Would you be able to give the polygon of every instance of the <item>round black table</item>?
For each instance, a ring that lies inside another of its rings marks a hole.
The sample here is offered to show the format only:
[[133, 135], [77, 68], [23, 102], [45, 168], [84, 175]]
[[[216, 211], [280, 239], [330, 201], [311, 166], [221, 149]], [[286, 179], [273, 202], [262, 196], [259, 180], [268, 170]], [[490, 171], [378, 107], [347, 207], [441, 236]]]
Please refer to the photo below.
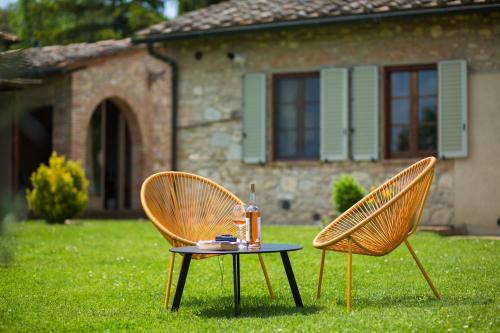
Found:
[[233, 258], [233, 274], [234, 296], [234, 312], [236, 317], [239, 313], [240, 293], [240, 255], [246, 255], [264, 253], [280, 253], [283, 264], [294, 300], [297, 307], [303, 307], [303, 305], [299, 291], [292, 268], [288, 255], [288, 251], [295, 251], [303, 249], [300, 245], [286, 244], [262, 244], [261, 249], [242, 249], [230, 251], [200, 250], [197, 246], [175, 247], [170, 249], [171, 252], [182, 254], [184, 256], [173, 302], [172, 312], [179, 308], [186, 279], [192, 255], [197, 254], [207, 254], [226, 255], [231, 254]]

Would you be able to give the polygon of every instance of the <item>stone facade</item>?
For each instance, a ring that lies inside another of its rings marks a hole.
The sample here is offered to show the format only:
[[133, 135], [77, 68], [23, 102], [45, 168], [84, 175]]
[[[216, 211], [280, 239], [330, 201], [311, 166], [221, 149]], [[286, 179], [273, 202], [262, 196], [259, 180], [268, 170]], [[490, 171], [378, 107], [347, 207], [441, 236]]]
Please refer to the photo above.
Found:
[[[179, 70], [178, 169], [199, 174], [216, 181], [242, 198], [247, 199], [250, 183], [256, 183], [258, 202], [263, 211], [264, 223], [283, 224], [316, 224], [319, 217], [326, 217], [333, 210], [330, 198], [332, 185], [341, 173], [351, 173], [366, 189], [381, 183], [415, 161], [411, 159], [384, 159], [384, 137], [380, 135], [380, 160], [373, 162], [272, 161], [272, 79], [274, 74], [318, 71], [323, 68], [336, 66], [349, 68], [360, 65], [377, 65], [380, 70], [380, 123], [383, 124], [384, 96], [383, 71], [386, 66], [431, 64], [450, 59], [466, 59], [468, 68], [469, 96], [469, 153], [466, 159], [439, 160], [422, 220], [423, 224], [466, 226], [470, 232], [496, 234], [500, 233], [496, 220], [500, 217], [500, 174], [495, 166], [500, 164], [500, 119], [498, 115], [500, 75], [500, 11], [489, 13], [416, 17], [412, 18], [337, 24], [328, 26], [198, 38], [173, 41], [164, 44], [164, 50], [178, 62]], [[53, 149], [71, 158], [81, 160], [87, 167], [89, 123], [95, 109], [103, 100], [111, 100], [124, 115], [131, 130], [132, 152], [132, 209], [140, 210], [139, 193], [141, 182], [152, 173], [170, 169], [171, 109], [170, 68], [164, 63], [150, 56], [144, 48], [122, 46], [120, 41], [120, 49], [113, 53], [84, 59], [63, 74], [44, 78], [43, 84], [9, 92], [0, 92], [0, 106], [4, 115], [47, 105], [53, 105]], [[267, 161], [265, 165], [242, 164], [241, 75], [256, 72], [265, 73], [267, 77], [267, 110], [269, 117], [267, 124]], [[8, 187], [13, 171], [10, 167], [11, 145], [7, 144], [8, 149], [1, 154], [2, 184]], [[0, 133], [3, 143], [11, 140], [11, 126]]]
[[[242, 34], [226, 37], [209, 37], [165, 43], [168, 53], [178, 61], [180, 68], [179, 137], [179, 169], [200, 174], [216, 181], [243, 198], [247, 197], [249, 183], [256, 182], [259, 203], [264, 213], [264, 223], [295, 224], [313, 223], [315, 214], [325, 215], [332, 210], [330, 201], [331, 185], [341, 173], [351, 173], [367, 188], [380, 183], [416, 160], [389, 160], [383, 158], [376, 162], [357, 162], [349, 161], [333, 163], [313, 162], [273, 162], [269, 153], [266, 165], [261, 166], [242, 164], [241, 159], [242, 128], [241, 123], [241, 75], [252, 72], [262, 72], [268, 75], [268, 114], [272, 109], [271, 90], [271, 74], [319, 70], [331, 66], [350, 67], [360, 65], [378, 65], [381, 71], [386, 66], [413, 64], [427, 64], [449, 59], [467, 59], [470, 82], [481, 73], [498, 73], [500, 69], [500, 13], [495, 13], [480, 15], [454, 15], [332, 25], [328, 27]], [[474, 210], [475, 203], [487, 199], [483, 197], [467, 202], [457, 201], [456, 192], [465, 190], [456, 187], [457, 179], [462, 175], [455, 170], [457, 163], [468, 163], [479, 155], [471, 149], [469, 157], [463, 160], [439, 160], [433, 186], [428, 199], [422, 223], [440, 225], [465, 224], [476, 232], [499, 233], [495, 220], [500, 214], [500, 210], [492, 208], [487, 215], [482, 216], [484, 226], [475, 228], [477, 221], [466, 220], [456, 215], [457, 205], [468, 205]], [[471, 130], [468, 136], [481, 135], [480, 130], [474, 129], [475, 114], [481, 106], [470, 104], [469, 111]], [[282, 208], [283, 200], [289, 200], [291, 204], [289, 211]], [[267, 145], [271, 146], [271, 129], [268, 125]], [[492, 142], [489, 154], [494, 154], [499, 148]], [[380, 110], [384, 110], [383, 88], [381, 89]], [[230, 51], [238, 57], [232, 61], [225, 55]], [[195, 52], [202, 53], [201, 60], [194, 56]], [[498, 176], [494, 181], [500, 187]], [[499, 190], [493, 190], [498, 199]]]

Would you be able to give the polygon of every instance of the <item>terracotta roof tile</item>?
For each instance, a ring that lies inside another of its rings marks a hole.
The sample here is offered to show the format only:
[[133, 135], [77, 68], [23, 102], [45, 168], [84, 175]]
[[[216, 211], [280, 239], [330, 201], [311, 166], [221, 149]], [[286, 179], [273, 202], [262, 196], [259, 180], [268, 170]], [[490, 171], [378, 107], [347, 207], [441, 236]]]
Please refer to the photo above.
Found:
[[131, 45], [130, 39], [124, 39], [122, 40], [105, 40], [92, 43], [77, 43], [65, 45], [57, 45], [14, 50], [0, 53], [0, 63], [22, 62], [21, 66], [23, 73], [26, 73], [49, 68], [63, 68], [70, 67], [75, 64], [85, 60], [100, 56], [111, 55], [136, 46]]
[[138, 32], [138, 36], [143, 37], [149, 35], [163, 34], [164, 35], [192, 31], [207, 31], [212, 29], [262, 24], [267, 23], [340, 16], [351, 16], [363, 14], [394, 12], [407, 10], [445, 8], [496, 3], [500, 3], [500, 0], [230, 0], [195, 11], [187, 13], [172, 20], [160, 23]]

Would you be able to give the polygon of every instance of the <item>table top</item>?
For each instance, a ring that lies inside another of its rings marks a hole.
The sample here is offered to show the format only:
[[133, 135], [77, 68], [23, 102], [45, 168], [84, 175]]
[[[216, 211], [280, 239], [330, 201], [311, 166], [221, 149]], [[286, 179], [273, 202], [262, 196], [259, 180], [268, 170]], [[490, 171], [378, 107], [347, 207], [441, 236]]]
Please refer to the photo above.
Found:
[[242, 249], [225, 251], [217, 250], [202, 250], [195, 246], [175, 247], [170, 249], [171, 252], [185, 254], [217, 254], [221, 255], [228, 254], [246, 254], [269, 253], [289, 251], [294, 251], [301, 250], [303, 246], [292, 244], [272, 244], [266, 243], [262, 244], [260, 249]]

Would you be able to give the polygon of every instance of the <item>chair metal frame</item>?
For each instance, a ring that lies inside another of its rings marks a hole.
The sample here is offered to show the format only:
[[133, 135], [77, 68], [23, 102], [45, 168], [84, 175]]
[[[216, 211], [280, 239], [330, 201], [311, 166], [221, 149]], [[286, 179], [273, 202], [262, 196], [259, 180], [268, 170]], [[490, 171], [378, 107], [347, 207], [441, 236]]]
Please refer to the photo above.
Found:
[[379, 256], [387, 255], [404, 242], [436, 298], [440, 299], [441, 297], [407, 239], [416, 231], [433, 178], [436, 158], [429, 157], [419, 161], [396, 175], [374, 190], [353, 206], [338, 217], [322, 230], [314, 239], [313, 246], [321, 250], [320, 268], [316, 297], [320, 299], [325, 257], [327, 250], [347, 253], [347, 311], [351, 311], [352, 259], [352, 254]]
[[[186, 172], [166, 171], [151, 175], [143, 183], [141, 189], [141, 203], [146, 214], [156, 228], [173, 247], [196, 245], [198, 240], [213, 239], [217, 233], [228, 233], [233, 234], [237, 231], [231, 220], [232, 207], [237, 204], [245, 204], [238, 197], [220, 185], [204, 177]], [[164, 310], [168, 309], [176, 253], [171, 253], [165, 293]], [[262, 269], [270, 297], [275, 298], [267, 270], [261, 254], [258, 254], [259, 262]], [[192, 259], [204, 259], [215, 255], [196, 255]]]

